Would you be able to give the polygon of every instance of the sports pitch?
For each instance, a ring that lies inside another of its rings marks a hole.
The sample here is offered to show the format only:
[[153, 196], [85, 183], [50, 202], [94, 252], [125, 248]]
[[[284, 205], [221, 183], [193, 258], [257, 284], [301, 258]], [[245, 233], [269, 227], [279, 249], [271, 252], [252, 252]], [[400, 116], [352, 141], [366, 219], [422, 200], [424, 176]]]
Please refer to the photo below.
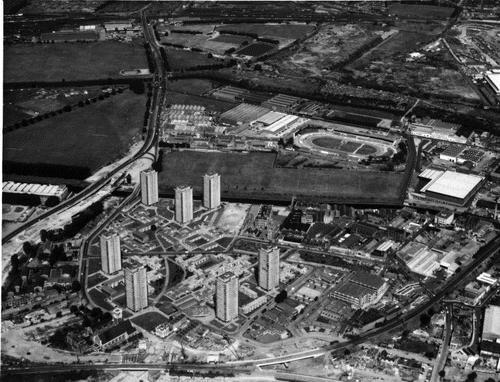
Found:
[[181, 185], [188, 185], [193, 187], [194, 196], [200, 196], [202, 192], [202, 176], [207, 173], [215, 172], [221, 174], [221, 198], [262, 199], [288, 201], [294, 196], [304, 198], [334, 202], [381, 203], [397, 203], [399, 196], [399, 189], [403, 175], [394, 173], [368, 172], [327, 169], [303, 168], [294, 169], [288, 168], [274, 168], [276, 154], [251, 152], [246, 154], [190, 151], [181, 151], [165, 154], [163, 161], [163, 169], [159, 177], [159, 184], [160, 192], [171, 194], [175, 187]]

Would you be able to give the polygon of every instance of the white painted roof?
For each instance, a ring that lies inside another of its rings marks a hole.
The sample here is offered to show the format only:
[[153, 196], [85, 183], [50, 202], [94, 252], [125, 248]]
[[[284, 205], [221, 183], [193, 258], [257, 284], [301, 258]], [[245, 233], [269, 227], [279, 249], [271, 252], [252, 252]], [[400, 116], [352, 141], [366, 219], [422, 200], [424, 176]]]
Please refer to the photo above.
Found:
[[485, 178], [475, 175], [470, 175], [451, 171], [447, 171], [430, 182], [421, 190], [459, 198], [464, 198]]

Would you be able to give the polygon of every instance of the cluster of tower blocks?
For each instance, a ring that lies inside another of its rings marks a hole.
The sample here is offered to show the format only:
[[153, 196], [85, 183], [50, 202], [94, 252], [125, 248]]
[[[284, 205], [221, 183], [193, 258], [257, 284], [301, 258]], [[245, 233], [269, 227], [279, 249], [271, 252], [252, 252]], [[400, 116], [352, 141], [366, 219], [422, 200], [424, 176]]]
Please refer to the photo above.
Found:
[[[191, 186], [179, 186], [175, 188], [175, 220], [181, 224], [185, 224], [189, 222], [193, 219], [193, 192]], [[203, 207], [210, 209], [214, 209], [219, 207], [221, 203], [220, 192], [220, 175], [214, 173], [203, 175]], [[140, 176], [141, 190], [141, 200], [143, 204], [149, 206], [158, 202], [158, 173], [153, 170], [142, 171]]]
[[[232, 272], [226, 272], [216, 278], [216, 317], [222, 321], [228, 322], [238, 317], [238, 303], [239, 279], [237, 275]], [[148, 306], [148, 294], [147, 271], [143, 265], [132, 269], [124, 268], [124, 275], [126, 290], [126, 298], [127, 308], [135, 312], [142, 310]], [[270, 247], [261, 249], [259, 253], [259, 263], [258, 284], [264, 291], [271, 291], [279, 286], [279, 247]], [[114, 274], [122, 269], [122, 260], [119, 234], [102, 234], [100, 238], [100, 246], [102, 270], [108, 274]], [[188, 186], [180, 186], [175, 189], [175, 220], [183, 224], [193, 219], [193, 211], [192, 188]], [[147, 170], [140, 173], [141, 193], [141, 200], [144, 205], [152, 205], [158, 202], [158, 184], [157, 171]], [[220, 176], [216, 174], [204, 174], [203, 206], [211, 210], [220, 206]]]

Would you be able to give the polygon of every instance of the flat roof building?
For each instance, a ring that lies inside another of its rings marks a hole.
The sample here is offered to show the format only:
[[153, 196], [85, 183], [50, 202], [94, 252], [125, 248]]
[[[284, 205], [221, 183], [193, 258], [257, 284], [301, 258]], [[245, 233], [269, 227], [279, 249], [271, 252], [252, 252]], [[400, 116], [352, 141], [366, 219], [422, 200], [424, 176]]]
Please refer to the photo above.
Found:
[[148, 298], [147, 275], [146, 267], [142, 266], [135, 268], [131, 269], [127, 268], [125, 270], [125, 276], [126, 296], [127, 308], [135, 312], [145, 308], [148, 306]]
[[216, 278], [216, 314], [217, 318], [225, 322], [228, 322], [238, 317], [238, 295], [239, 283], [238, 278], [233, 272], [227, 272]]
[[204, 186], [203, 191], [203, 204], [205, 208], [212, 209], [218, 208], [221, 204], [220, 191], [221, 184], [220, 183], [220, 175], [215, 173], [205, 174], [203, 177]]
[[100, 236], [100, 245], [101, 263], [101, 267], [104, 272], [108, 274], [112, 274], [122, 269], [121, 257], [120, 238], [117, 234], [104, 234]]
[[268, 248], [261, 248], [259, 252], [259, 286], [265, 290], [269, 291], [277, 287], [279, 284], [280, 269], [279, 264], [279, 256], [280, 256], [278, 247], [270, 247]]
[[484, 319], [482, 338], [484, 340], [488, 340], [495, 341], [500, 338], [500, 306], [491, 306], [486, 309]]
[[480, 176], [466, 174], [450, 171], [446, 171], [432, 180], [421, 189], [421, 192], [425, 193], [427, 198], [439, 203], [463, 206], [469, 201], [484, 183], [485, 178]]
[[175, 220], [180, 223], [184, 224], [190, 222], [193, 218], [193, 199], [192, 188], [188, 186], [180, 186], [175, 188]]
[[500, 73], [496, 73], [490, 72], [485, 75], [485, 78], [488, 84], [495, 93], [496, 95], [500, 95]]
[[150, 205], [154, 204], [158, 202], [158, 173], [152, 169], [140, 172], [141, 194], [141, 199], [142, 203], [146, 205]]

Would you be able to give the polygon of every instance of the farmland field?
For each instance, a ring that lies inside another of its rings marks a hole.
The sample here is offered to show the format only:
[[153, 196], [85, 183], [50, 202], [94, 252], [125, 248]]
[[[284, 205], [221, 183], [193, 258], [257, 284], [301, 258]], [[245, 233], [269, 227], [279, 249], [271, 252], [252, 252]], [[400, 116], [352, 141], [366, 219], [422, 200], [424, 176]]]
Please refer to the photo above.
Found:
[[[164, 44], [168, 43], [181, 45], [187, 48], [197, 48], [204, 51], [222, 55], [227, 50], [231, 48], [238, 48], [244, 40], [251, 42], [251, 38], [246, 38], [239, 36], [233, 36], [225, 35], [212, 39], [205, 35], [197, 34], [172, 33], [167, 37], [162, 37], [160, 41]], [[229, 39], [225, 37], [237, 37]]]
[[308, 197], [312, 199], [328, 201], [363, 201], [369, 203], [395, 202], [398, 197], [398, 189], [402, 179], [401, 175], [393, 173], [373, 173], [339, 170], [274, 168], [275, 153], [252, 153], [246, 154], [212, 153], [189, 151], [168, 153], [164, 156], [163, 165], [164, 170], [160, 174], [159, 185], [161, 193], [171, 193], [174, 187], [185, 184], [192, 186], [195, 197], [201, 195], [202, 189], [202, 176], [207, 173], [216, 172], [221, 175], [221, 191], [222, 197], [231, 197], [261, 199], [288, 200], [294, 195], [298, 197]]
[[186, 50], [172, 49], [167, 48], [165, 51], [169, 63], [172, 70], [181, 70], [179, 69], [194, 67], [198, 65], [213, 65], [221, 63], [215, 59], [209, 59], [206, 54], [198, 53]]
[[122, 78], [118, 71], [125, 69], [148, 68], [148, 64], [145, 50], [143, 46], [143, 40], [137, 40], [132, 44], [107, 41], [86, 44], [80, 43], [36, 44], [24, 44], [6, 45], [4, 49], [4, 82], [43, 81], [66, 81], [108, 78]]
[[251, 43], [252, 39], [248, 37], [233, 35], [226, 35], [222, 34], [217, 37], [211, 40], [214, 41], [220, 42], [222, 43], [233, 44], [237, 46], [241, 45], [241, 44], [246, 41]]
[[253, 43], [241, 49], [234, 53], [238, 55], [255, 56], [253, 57], [262, 55], [275, 48], [277, 46], [273, 45], [264, 43]]
[[132, 139], [139, 131], [142, 126], [146, 100], [146, 95], [137, 95], [128, 90], [122, 94], [118, 94], [107, 99], [67, 112], [5, 134], [3, 138], [3, 161], [9, 161], [27, 163], [41, 163], [58, 165], [79, 166], [88, 168], [93, 172], [110, 162], [117, 159], [128, 147], [132, 143]]
[[276, 25], [264, 24], [230, 24], [216, 27], [217, 32], [225, 30], [236, 32], [251, 33], [257, 34], [261, 37], [275, 37], [285, 39], [298, 39], [315, 30], [313, 25], [296, 25], [280, 24]]
[[409, 17], [419, 17], [437, 19], [446, 19], [450, 17], [454, 11], [454, 8], [450, 7], [446, 7], [427, 5], [398, 4], [393, 4], [389, 6], [388, 10], [390, 14], [394, 14], [398, 16]]
[[180, 80], [168, 81], [168, 89], [179, 92], [186, 92], [190, 94], [197, 95], [201, 95], [215, 88], [210, 80], [200, 79], [182, 79]]

